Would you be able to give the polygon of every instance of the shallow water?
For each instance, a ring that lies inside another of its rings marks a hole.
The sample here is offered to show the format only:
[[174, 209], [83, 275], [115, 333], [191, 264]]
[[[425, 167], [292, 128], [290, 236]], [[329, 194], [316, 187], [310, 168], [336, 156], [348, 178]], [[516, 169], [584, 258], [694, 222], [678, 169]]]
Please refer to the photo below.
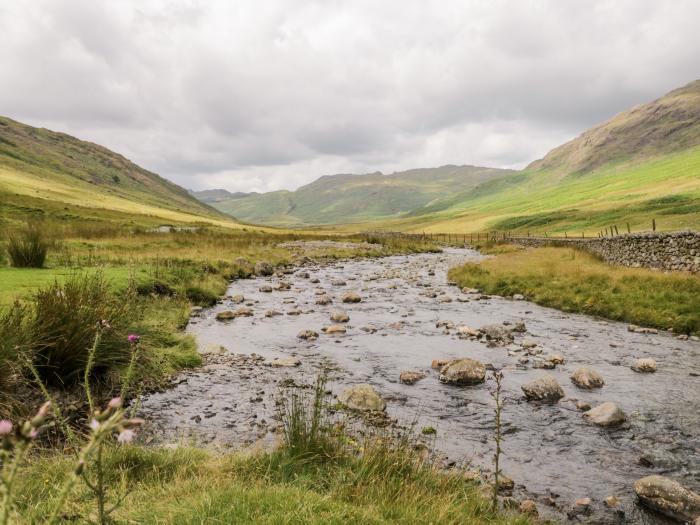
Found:
[[[278, 283], [277, 277], [235, 281], [227, 293], [242, 294], [255, 315], [220, 323], [214, 314], [242, 306], [225, 301], [193, 320], [189, 327], [204, 352], [223, 345], [232, 355], [216, 356], [203, 369], [186, 374], [175, 388], [144, 398], [141, 412], [153, 422], [155, 439], [168, 442], [184, 437], [231, 446], [270, 441], [275, 425], [275, 401], [283, 384], [311, 382], [321, 369], [329, 373], [334, 394], [355, 383], [372, 383], [388, 401], [388, 414], [406, 423], [418, 418], [418, 428], [429, 425], [438, 429], [433, 446], [458, 463], [466, 461], [488, 469], [493, 451], [493, 381], [466, 388], [440, 384], [431, 360], [464, 357], [474, 358], [504, 370], [505, 424], [503, 471], [516, 481], [516, 496], [536, 498], [541, 514], [562, 519], [578, 497], [591, 497], [593, 514], [576, 518], [589, 523], [665, 523], [661, 518], [636, 507], [632, 487], [635, 480], [651, 473], [662, 473], [697, 491], [700, 486], [700, 342], [681, 341], [668, 334], [632, 334], [624, 324], [601, 321], [582, 315], [571, 315], [525, 302], [502, 299], [472, 300], [447, 283], [447, 268], [480, 257], [475, 251], [453, 249], [441, 254], [426, 254], [344, 262], [322, 267], [308, 267], [283, 278], [292, 284], [291, 291], [258, 292], [260, 285]], [[488, 324], [523, 320], [528, 328], [508, 347], [489, 347], [480, 341], [459, 339], [454, 331], [435, 327], [438, 319], [476, 328]], [[594, 405], [614, 400], [628, 416], [628, 422], [615, 429], [602, 429], [584, 421], [575, 405], [577, 399]], [[552, 406], [526, 402], [519, 386], [547, 372], [555, 376], [568, 396]], [[544, 354], [563, 354], [567, 362], [550, 371], [519, 364], [516, 352], [524, 340], [535, 341]], [[606, 379], [604, 388], [584, 391], [571, 384], [569, 374], [583, 365], [595, 369]], [[351, 315], [346, 336], [324, 335], [320, 329], [331, 324], [328, 313], [340, 307]], [[652, 374], [634, 373], [629, 367], [639, 357], [655, 358], [659, 370]], [[298, 368], [269, 368], [262, 359], [296, 356], [303, 361]], [[427, 377], [411, 387], [397, 382], [401, 370], [422, 370]], [[341, 304], [340, 296], [349, 289], [358, 291], [364, 300], [357, 304]], [[619, 496], [624, 517], [601, 504], [608, 495]], [[316, 306], [316, 288], [326, 288], [335, 304]], [[289, 311], [298, 306], [303, 314], [264, 318], [265, 310]], [[319, 340], [308, 342], [296, 338], [306, 328], [320, 333]], [[321, 282], [315, 285], [299, 274], [306, 271]], [[254, 353], [262, 357], [257, 360], [237, 355]], [[335, 279], [345, 280], [344, 286], [330, 284]], [[373, 334], [360, 329], [370, 326], [378, 330]], [[446, 294], [454, 301], [438, 302]]]

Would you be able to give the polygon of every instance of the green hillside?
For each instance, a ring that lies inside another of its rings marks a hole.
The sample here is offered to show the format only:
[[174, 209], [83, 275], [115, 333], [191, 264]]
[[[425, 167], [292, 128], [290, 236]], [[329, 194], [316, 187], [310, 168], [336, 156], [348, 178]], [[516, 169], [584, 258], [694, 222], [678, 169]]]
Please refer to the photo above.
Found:
[[700, 228], [700, 81], [695, 81], [656, 100], [619, 114], [604, 123], [585, 132], [573, 140], [553, 150], [542, 159], [532, 163], [523, 171], [504, 177], [488, 181], [467, 192], [461, 192], [434, 202], [431, 206], [411, 212], [391, 225], [397, 228], [436, 231], [527, 230], [561, 232], [595, 231], [610, 225], [626, 226], [628, 222], [633, 229], [649, 229], [653, 217], [662, 229]]
[[233, 226], [233, 220], [206, 204], [199, 201], [182, 188], [171, 182], [138, 166], [122, 156], [96, 144], [80, 140], [65, 134], [25, 125], [5, 117], [0, 118], [0, 223], [21, 220], [27, 217], [48, 216], [59, 219], [84, 218], [125, 221], [136, 219], [143, 223], [209, 221]]
[[425, 206], [455, 192], [466, 191], [485, 181], [513, 173], [511, 170], [449, 165], [436, 168], [410, 170], [387, 175], [376, 173], [361, 175], [343, 174], [323, 177], [294, 191], [279, 191], [261, 194], [250, 194], [244, 197], [234, 196], [226, 200], [210, 200], [209, 196], [196, 193], [198, 197], [236, 218], [249, 222], [281, 226], [317, 225], [345, 223], [359, 223], [369, 221], [391, 219]]

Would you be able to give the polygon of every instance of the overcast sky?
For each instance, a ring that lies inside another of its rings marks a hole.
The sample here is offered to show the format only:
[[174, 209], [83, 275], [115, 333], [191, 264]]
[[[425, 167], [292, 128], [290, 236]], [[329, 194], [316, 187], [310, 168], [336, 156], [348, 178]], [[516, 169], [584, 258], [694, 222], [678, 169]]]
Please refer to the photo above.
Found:
[[121, 0], [0, 0], [0, 114], [31, 124], [65, 132], [103, 145], [190, 189], [225, 188], [234, 191], [293, 189], [324, 174], [397, 170], [451, 164], [521, 167], [594, 124], [633, 105], [651, 100], [700, 76], [700, 0], [531, 1], [291, 0]]

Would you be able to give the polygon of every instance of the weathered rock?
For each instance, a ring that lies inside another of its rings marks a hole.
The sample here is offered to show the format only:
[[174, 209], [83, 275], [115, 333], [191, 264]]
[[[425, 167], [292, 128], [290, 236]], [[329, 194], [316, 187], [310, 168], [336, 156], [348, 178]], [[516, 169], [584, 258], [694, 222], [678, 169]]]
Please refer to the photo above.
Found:
[[644, 505], [676, 520], [690, 522], [700, 518], [700, 495], [684, 487], [680, 483], [660, 475], [652, 475], [639, 479], [634, 485], [634, 490], [640, 500]]
[[259, 289], [260, 292], [265, 293], [271, 293], [273, 290], [272, 286], [268, 285], [262, 285]]
[[515, 485], [514, 480], [508, 476], [501, 474], [498, 479], [498, 492], [508, 492], [513, 490]]
[[480, 362], [473, 359], [466, 358], [451, 361], [442, 368], [440, 372], [439, 380], [444, 383], [459, 385], [470, 385], [482, 383], [485, 379], [486, 367]]
[[604, 498], [604, 500], [605, 504], [610, 508], [614, 508], [618, 506], [620, 502], [619, 498], [613, 495], [611, 495]]
[[457, 332], [460, 336], [471, 337], [476, 337], [480, 335], [480, 333], [478, 330], [471, 328], [467, 326], [460, 326], [458, 327], [457, 328]]
[[508, 344], [513, 341], [512, 330], [502, 325], [492, 324], [494, 325], [487, 325], [479, 328], [480, 333], [484, 335], [487, 340], [496, 342], [502, 344]]
[[536, 503], [532, 500], [524, 500], [519, 504], [518, 510], [520, 513], [532, 516], [537, 516], [538, 512]]
[[614, 402], [605, 402], [584, 413], [583, 417], [596, 425], [604, 427], [609, 427], [618, 425], [624, 422], [627, 419], [624, 413]]
[[452, 361], [448, 359], [436, 359], [431, 362], [431, 368], [434, 369], [440, 369]]
[[270, 366], [277, 367], [296, 367], [301, 364], [301, 360], [293, 357], [287, 358], [279, 358], [274, 360], [270, 362]]
[[251, 308], [247, 307], [240, 307], [233, 312], [235, 318], [236, 317], [248, 317], [253, 316], [253, 311]]
[[438, 320], [436, 323], [436, 328], [445, 328], [450, 329], [454, 328], [454, 322], [453, 322], [449, 320]]
[[216, 319], [219, 320], [230, 320], [235, 318], [236, 316], [234, 312], [230, 310], [225, 310], [227, 311], [223, 311], [216, 314]]
[[281, 312], [277, 310], [267, 310], [265, 313], [265, 317], [273, 317], [283, 315], [282, 312]]
[[346, 334], [346, 330], [345, 326], [339, 324], [335, 324], [329, 326], [324, 329], [324, 332], [328, 335]]
[[515, 332], [523, 333], [527, 331], [526, 325], [525, 325], [524, 321], [516, 321], [514, 325], [512, 330]]
[[466, 294], [479, 294], [481, 293], [479, 289], [474, 288], [464, 287], [461, 291]]
[[564, 356], [560, 354], [552, 354], [545, 357], [545, 360], [555, 364], [555, 365], [564, 364], [566, 360]]
[[237, 304], [243, 303], [245, 300], [244, 296], [239, 294], [239, 295], [232, 296], [230, 299], [231, 302]]
[[263, 261], [258, 261], [255, 265], [254, 269], [256, 275], [263, 276], [269, 276], [273, 275], [274, 271], [273, 266], [269, 262]]
[[537, 342], [536, 342], [532, 340], [526, 340], [521, 343], [522, 348], [527, 349], [535, 348], [537, 346]]
[[308, 340], [315, 340], [318, 338], [319, 334], [313, 330], [304, 330], [300, 332], [297, 336], [299, 339]]
[[315, 303], [318, 305], [322, 305], [324, 306], [332, 303], [332, 299], [329, 295], [325, 294], [320, 296], [316, 299]]
[[347, 282], [341, 279], [335, 279], [331, 281], [331, 285], [336, 286], [345, 286]]
[[512, 298], [516, 301], [521, 301], [525, 300], [525, 297], [521, 294], [514, 294]]
[[386, 408], [386, 403], [381, 397], [374, 387], [368, 384], [360, 384], [349, 388], [342, 392], [338, 397], [338, 401], [350, 409], [362, 411], [384, 411]]
[[331, 312], [330, 316], [330, 320], [337, 323], [342, 323], [349, 322], [350, 318], [348, 314], [344, 311], [339, 309]]
[[448, 303], [452, 302], [452, 298], [450, 296], [446, 295], [442, 295], [438, 297], [437, 302], [440, 303]]
[[294, 316], [298, 316], [302, 314], [303, 313], [301, 309], [297, 308], [294, 308], [286, 312], [287, 315]]
[[291, 283], [284, 281], [279, 281], [274, 287], [275, 290], [282, 291], [290, 290], [291, 288]]
[[361, 302], [362, 298], [361, 297], [357, 292], [353, 291], [349, 291], [342, 295], [342, 302], [345, 303], [357, 303]]
[[652, 373], [656, 371], [657, 367], [655, 360], [651, 358], [640, 358], [635, 361], [631, 368], [636, 372], [645, 373]]
[[591, 369], [583, 367], [576, 370], [570, 377], [571, 381], [577, 386], [586, 389], [601, 388], [605, 383], [601, 375], [597, 372]]
[[523, 385], [521, 387], [527, 399], [533, 401], [542, 401], [555, 402], [564, 397], [564, 391], [553, 376], [546, 374], [539, 378]]
[[405, 384], [412, 385], [425, 377], [425, 374], [419, 371], [402, 371], [399, 378], [400, 382]]
[[577, 409], [581, 411], [588, 411], [592, 408], [591, 407], [590, 403], [582, 401], [577, 401], [576, 406]]

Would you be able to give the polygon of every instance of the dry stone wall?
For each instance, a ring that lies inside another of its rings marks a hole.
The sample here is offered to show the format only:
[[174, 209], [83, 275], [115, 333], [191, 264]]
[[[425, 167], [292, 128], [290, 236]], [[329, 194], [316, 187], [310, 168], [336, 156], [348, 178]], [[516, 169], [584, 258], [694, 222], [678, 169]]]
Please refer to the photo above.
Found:
[[700, 233], [689, 231], [663, 233], [655, 232], [622, 235], [618, 237], [585, 239], [580, 238], [558, 239], [529, 237], [525, 238], [512, 238], [508, 241], [519, 245], [536, 247], [543, 246], [568, 246], [581, 248], [598, 256], [605, 261], [623, 266], [653, 268], [670, 271], [688, 271], [696, 273], [700, 272]]

